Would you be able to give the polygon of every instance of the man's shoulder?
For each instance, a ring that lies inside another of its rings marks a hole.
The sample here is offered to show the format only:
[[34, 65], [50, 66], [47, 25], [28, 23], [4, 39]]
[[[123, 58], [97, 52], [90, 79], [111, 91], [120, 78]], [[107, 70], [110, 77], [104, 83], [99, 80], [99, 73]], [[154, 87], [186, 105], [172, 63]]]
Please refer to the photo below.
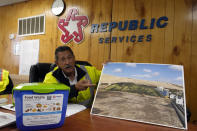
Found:
[[53, 71], [50, 72], [45, 75], [44, 83], [57, 83], [57, 80], [56, 79], [53, 75]]
[[52, 75], [53, 73], [53, 71], [48, 72], [45, 76], [45, 77], [48, 76]]
[[96, 67], [87, 65], [81, 65], [77, 64], [76, 66], [83, 69], [83, 67], [87, 69], [93, 70], [91, 69], [96, 69]]
[[54, 69], [46, 74], [46, 76], [49, 75], [47, 76], [53, 75], [53, 74], [58, 68], [59, 67], [55, 67]]
[[[99, 70], [94, 66], [88, 66], [86, 65], [84, 66], [88, 72], [89, 73], [93, 73], [100, 74], [102, 72]], [[83, 65], [82, 64], [82, 66], [83, 66]]]

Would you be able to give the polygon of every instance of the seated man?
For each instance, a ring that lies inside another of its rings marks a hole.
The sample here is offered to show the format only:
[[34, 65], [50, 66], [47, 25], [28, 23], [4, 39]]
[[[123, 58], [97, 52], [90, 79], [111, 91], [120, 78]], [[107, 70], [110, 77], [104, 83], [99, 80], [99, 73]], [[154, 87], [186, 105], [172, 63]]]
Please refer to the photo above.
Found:
[[55, 62], [58, 67], [57, 67], [52, 71], [45, 75], [44, 83], [62, 83], [70, 87], [69, 100], [69, 102], [73, 102], [76, 103], [81, 104], [87, 107], [91, 107], [93, 101], [94, 95], [94, 88], [98, 82], [100, 77], [101, 72], [96, 69], [95, 67], [91, 66], [75, 65], [75, 57], [70, 47], [66, 46], [61, 46], [56, 49], [55, 54]]
[[1, 69], [0, 70], [0, 95], [5, 94], [11, 94], [12, 92], [13, 87], [13, 83], [10, 77], [9, 76], [9, 72], [7, 70]]

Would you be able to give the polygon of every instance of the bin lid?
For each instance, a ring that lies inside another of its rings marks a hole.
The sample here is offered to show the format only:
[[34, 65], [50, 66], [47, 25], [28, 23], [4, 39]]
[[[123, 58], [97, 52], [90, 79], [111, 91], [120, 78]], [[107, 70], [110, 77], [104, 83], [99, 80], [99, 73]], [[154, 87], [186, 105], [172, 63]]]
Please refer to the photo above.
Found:
[[30, 90], [36, 93], [49, 93], [53, 92], [57, 90], [70, 90], [69, 86], [65, 85], [66, 84], [56, 83], [23, 83], [25, 84], [20, 84], [12, 89], [15, 90], [26, 91], [30, 91]]

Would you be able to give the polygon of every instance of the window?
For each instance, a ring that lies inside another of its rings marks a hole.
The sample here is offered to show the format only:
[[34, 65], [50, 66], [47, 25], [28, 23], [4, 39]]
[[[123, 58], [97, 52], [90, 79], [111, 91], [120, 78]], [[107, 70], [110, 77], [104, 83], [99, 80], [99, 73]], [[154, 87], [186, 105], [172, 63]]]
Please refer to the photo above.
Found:
[[19, 18], [18, 21], [18, 35], [21, 36], [35, 35], [44, 34], [45, 32], [45, 15], [37, 15], [39, 16], [35, 16], [23, 18]]

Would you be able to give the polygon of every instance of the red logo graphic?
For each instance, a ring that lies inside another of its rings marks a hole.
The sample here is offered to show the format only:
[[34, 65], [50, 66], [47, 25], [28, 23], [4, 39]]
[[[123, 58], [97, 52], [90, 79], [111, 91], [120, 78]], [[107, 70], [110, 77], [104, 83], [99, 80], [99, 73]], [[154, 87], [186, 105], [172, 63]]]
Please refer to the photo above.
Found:
[[84, 38], [83, 29], [89, 24], [89, 20], [87, 16], [85, 16], [79, 15], [79, 12], [77, 8], [73, 8], [71, 9], [70, 9], [66, 18], [64, 19], [60, 19], [58, 23], [58, 25], [59, 29], [64, 33], [61, 36], [61, 41], [66, 44], [70, 42], [72, 39], [75, 43], [79, 44]]

